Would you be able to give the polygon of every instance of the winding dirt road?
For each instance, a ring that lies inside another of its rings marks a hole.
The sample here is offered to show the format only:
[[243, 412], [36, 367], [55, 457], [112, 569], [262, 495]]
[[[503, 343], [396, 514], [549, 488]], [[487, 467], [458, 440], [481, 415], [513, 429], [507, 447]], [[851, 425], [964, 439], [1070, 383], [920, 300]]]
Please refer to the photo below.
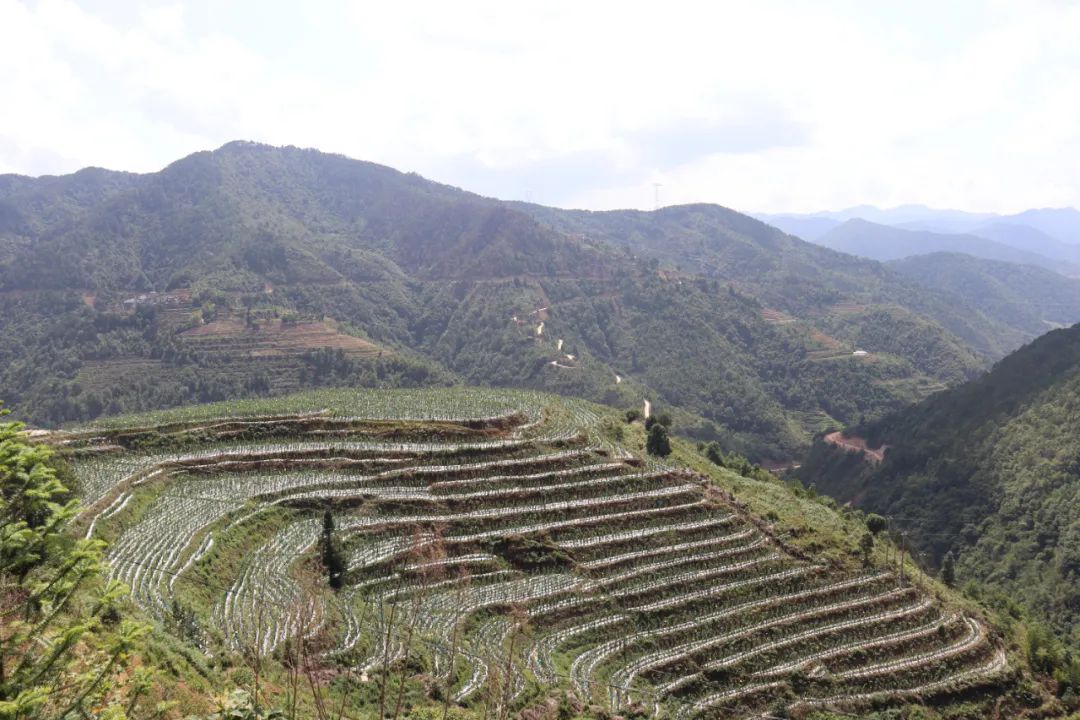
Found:
[[858, 436], [847, 436], [841, 431], [835, 431], [824, 436], [824, 441], [835, 446], [842, 448], [848, 451], [861, 452], [867, 460], [875, 464], [881, 463], [884, 458], [885, 450], [890, 446], [884, 445], [876, 449], [872, 449], [867, 446], [865, 439]]

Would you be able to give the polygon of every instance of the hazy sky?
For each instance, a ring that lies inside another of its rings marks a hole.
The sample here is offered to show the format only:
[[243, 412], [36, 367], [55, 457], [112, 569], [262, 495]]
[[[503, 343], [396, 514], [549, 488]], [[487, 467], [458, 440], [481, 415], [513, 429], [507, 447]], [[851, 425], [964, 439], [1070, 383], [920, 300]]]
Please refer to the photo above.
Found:
[[63, 173], [88, 165], [135, 171], [153, 171], [184, 155], [238, 138], [313, 147], [383, 163], [493, 196], [581, 208], [652, 207], [657, 182], [662, 204], [709, 201], [748, 211], [795, 211], [914, 202], [972, 210], [1013, 211], [1028, 207], [1080, 205], [1080, 1], [966, 2], [962, 0], [683, 2], [664, 1], [420, 2], [290, 2], [210, 0], [159, 4], [121, 0], [0, 0], [0, 172]]

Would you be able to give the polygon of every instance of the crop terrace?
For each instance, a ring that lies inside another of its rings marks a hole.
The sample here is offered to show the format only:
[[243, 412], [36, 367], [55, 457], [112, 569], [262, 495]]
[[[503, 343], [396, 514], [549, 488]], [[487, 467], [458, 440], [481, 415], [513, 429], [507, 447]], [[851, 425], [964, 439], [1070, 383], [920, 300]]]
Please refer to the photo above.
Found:
[[[999, 643], [982, 623], [947, 608], [890, 573], [843, 574], [788, 553], [741, 509], [708, 492], [708, 479], [677, 468], [645, 462], [597, 436], [595, 414], [583, 403], [546, 404], [540, 396], [510, 392], [454, 411], [455, 394], [436, 395], [428, 408], [412, 393], [395, 419], [390, 395], [378, 394], [367, 410], [359, 399], [335, 410], [211, 416], [195, 410], [60, 434], [53, 441], [68, 447], [85, 496], [81, 532], [110, 540], [111, 574], [131, 586], [136, 603], [165, 622], [183, 608], [193, 612], [201, 643], [209, 652], [278, 652], [288, 640], [317, 643], [322, 661], [352, 667], [365, 676], [417, 653], [429, 659], [429, 674], [448, 687], [453, 701], [469, 704], [486, 694], [503, 704], [521, 702], [534, 686], [563, 684], [619, 713], [634, 705], [677, 716], [748, 716], [778, 707], [848, 707], [928, 696], [988, 681], [1007, 667]], [[319, 559], [327, 516], [346, 560], [342, 589], [328, 589]]]

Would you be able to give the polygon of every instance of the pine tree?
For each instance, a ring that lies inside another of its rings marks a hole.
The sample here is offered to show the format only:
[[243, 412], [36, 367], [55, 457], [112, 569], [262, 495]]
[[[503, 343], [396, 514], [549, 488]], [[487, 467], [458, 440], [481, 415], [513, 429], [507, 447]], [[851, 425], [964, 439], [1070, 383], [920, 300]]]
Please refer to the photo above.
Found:
[[649, 454], [664, 457], [670, 455], [671, 449], [668, 433], [666, 426], [657, 422], [652, 425], [649, 431], [646, 443], [646, 450]]
[[336, 590], [342, 588], [346, 566], [343, 554], [337, 542], [335, 534], [335, 523], [331, 512], [328, 508], [324, 513], [323, 520], [323, 527], [321, 543], [322, 557], [322, 562], [327, 573], [329, 585]]
[[860, 548], [863, 554], [863, 563], [868, 566], [870, 565], [871, 555], [874, 545], [874, 537], [869, 531], [863, 534], [860, 540]]
[[952, 587], [955, 582], [955, 558], [951, 550], [945, 554], [942, 562], [941, 573], [941, 579], [946, 585]]

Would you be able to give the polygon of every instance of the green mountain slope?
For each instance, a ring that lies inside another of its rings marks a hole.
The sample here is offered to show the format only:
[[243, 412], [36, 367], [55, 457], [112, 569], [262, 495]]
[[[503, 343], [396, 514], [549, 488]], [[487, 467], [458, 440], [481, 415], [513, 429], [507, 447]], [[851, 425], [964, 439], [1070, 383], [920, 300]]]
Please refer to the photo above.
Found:
[[1076, 648], [1080, 643], [1080, 456], [1080, 325], [1046, 334], [1000, 362], [984, 377], [939, 394], [863, 430], [871, 446], [890, 446], [881, 465], [866, 464], [860, 457], [818, 444], [801, 470], [802, 477], [839, 500], [892, 516], [898, 526], [909, 531], [910, 541], [936, 565], [949, 550], [956, 555], [958, 581], [972, 581], [1007, 596], [1050, 624]]
[[[384, 167], [312, 151], [233, 142], [214, 152], [196, 153], [155, 174], [135, 175], [89, 170], [62, 178], [3, 178], [0, 187], [0, 382], [10, 403], [35, 422], [62, 422], [113, 412], [333, 385], [408, 386], [462, 382], [538, 388], [624, 405], [639, 405], [642, 395], [687, 413], [685, 427], [702, 439], [717, 439], [754, 456], [796, 454], [822, 425], [874, 417], [976, 373], [1009, 342], [1008, 328], [952, 299], [923, 291], [879, 265], [817, 248], [735, 212], [705, 205], [653, 213], [575, 213], [497, 202]], [[856, 346], [871, 354], [854, 359]]]
[[[1014, 332], [996, 318], [987, 316], [965, 302], [928, 291], [874, 262], [807, 243], [739, 213], [714, 205], [668, 207], [655, 212], [625, 211], [602, 212], [570, 211], [523, 205], [532, 215], [564, 232], [626, 248], [636, 255], [654, 258], [679, 271], [718, 279], [757, 299], [781, 321], [794, 320], [813, 331], [838, 340], [846, 347], [868, 345], [870, 349], [896, 353], [911, 358], [932, 356], [917, 334], [933, 345], [941, 337], [933, 330], [913, 334], [912, 329], [929, 319], [954, 334], [985, 357], [997, 359], [1016, 347]], [[893, 337], [906, 337], [904, 347], [889, 340]]]
[[1080, 321], [1080, 281], [1039, 267], [984, 259], [957, 253], [934, 253], [926, 255], [918, 255], [887, 263], [889, 268], [932, 290], [958, 296], [965, 302], [1014, 329], [1017, 347], [1056, 327], [1071, 325]]
[[[6, 670], [0, 696], [19, 718], [122, 717], [137, 720], [255, 718], [393, 717], [478, 720], [496, 704], [504, 717], [604, 716], [621, 712], [690, 718], [767, 713], [819, 719], [920, 717], [929, 720], [1062, 717], [1063, 710], [1020, 652], [1021, 632], [909, 566], [900, 576], [890, 559], [896, 552], [882, 536], [866, 549], [867, 518], [760, 471], [721, 468], [678, 437], [663, 461], [644, 454], [645, 425], [611, 408], [530, 391], [454, 388], [415, 390], [328, 390], [117, 417], [75, 429], [31, 436], [0, 422], [0, 478], [5, 479], [5, 525], [53, 536], [44, 557], [32, 545], [8, 548], [6, 611], [27, 621], [7, 624]], [[46, 582], [57, 569], [80, 576], [77, 583]], [[40, 527], [18, 519], [33, 512], [50, 520]]]

